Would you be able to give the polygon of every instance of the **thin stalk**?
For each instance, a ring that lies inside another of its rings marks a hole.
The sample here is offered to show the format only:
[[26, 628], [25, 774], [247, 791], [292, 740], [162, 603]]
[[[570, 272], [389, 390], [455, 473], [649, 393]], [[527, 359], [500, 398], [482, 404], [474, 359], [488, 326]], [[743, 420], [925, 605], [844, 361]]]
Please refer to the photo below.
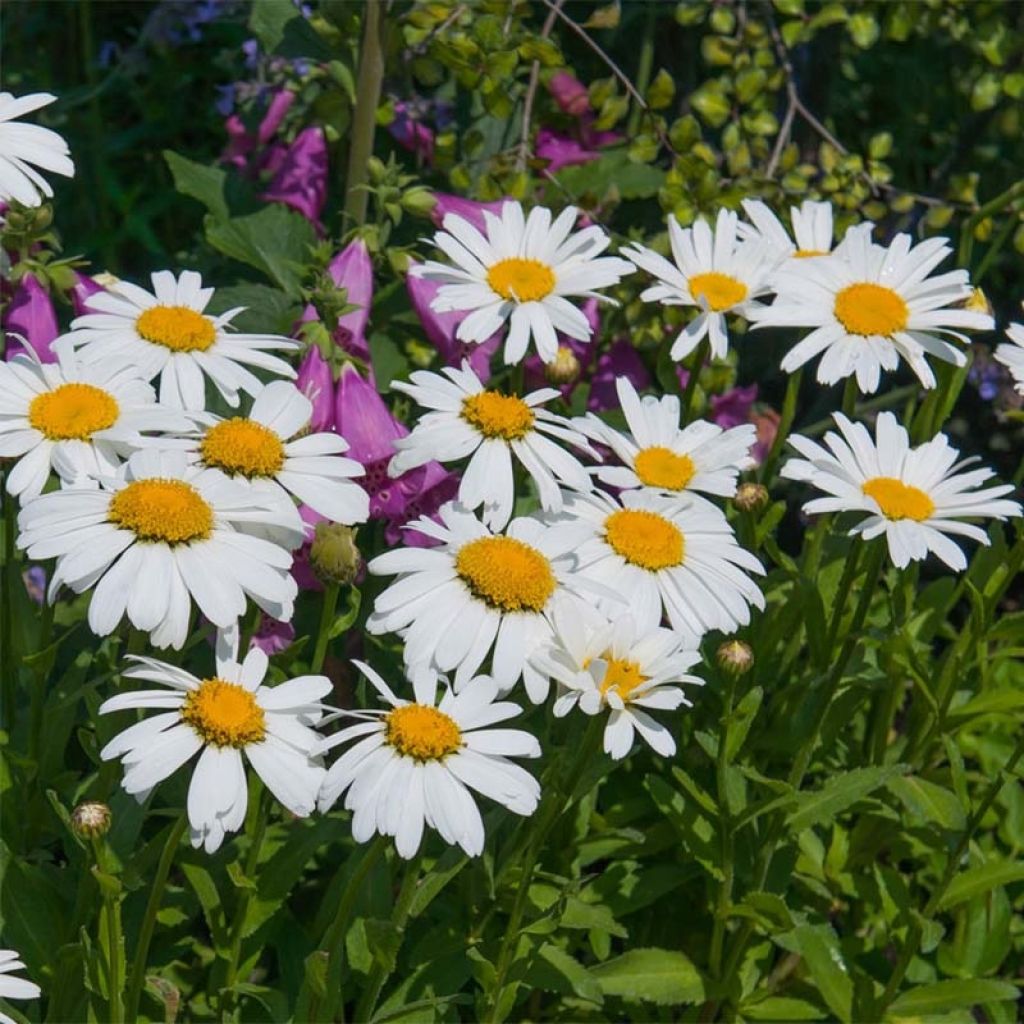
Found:
[[[647, 9], [647, 14], [635, 81], [636, 90], [641, 96], [645, 93], [650, 82], [654, 55], [656, 20], [657, 16], [656, 5], [650, 4]], [[641, 119], [644, 111], [638, 104], [634, 104], [630, 114], [627, 130], [627, 138], [635, 138], [639, 132]]]
[[802, 366], [789, 376], [778, 427], [776, 434], [762, 468], [761, 479], [764, 484], [768, 482], [782, 451], [784, 444], [790, 433], [795, 418], [803, 371]]
[[310, 668], [311, 674], [317, 674], [321, 672], [326, 655], [330, 629], [334, 621], [340, 586], [334, 582], [325, 585], [322, 602], [320, 621], [313, 655]]
[[832, 614], [829, 624], [826, 645], [829, 650], [834, 648], [852, 584], [859, 566], [860, 555], [863, 548], [863, 543], [855, 541], [848, 552], [834, 602]]
[[710, 351], [710, 342], [703, 338], [694, 351], [692, 356], [687, 383], [683, 392], [681, 403], [682, 409], [681, 423], [687, 425], [691, 417], [693, 403], [701, 370], [705, 360]]
[[362, 41], [356, 94], [357, 98], [349, 137], [350, 141], [349, 157], [346, 178], [346, 195], [343, 220], [359, 225], [365, 223], [368, 201], [368, 194], [365, 187], [368, 177], [368, 164], [373, 152], [377, 108], [379, 103], [384, 66], [381, 38], [383, 4], [378, 0], [367, 0], [364, 8]]
[[5, 668], [1, 673], [4, 722], [8, 730], [12, 730], [15, 714], [17, 672], [13, 649], [13, 622], [14, 588], [17, 575], [17, 564], [15, 554], [15, 544], [17, 500], [7, 493], [3, 486], [6, 482], [6, 474], [0, 485], [0, 500], [3, 506], [3, 542], [2, 573], [0, 577], [0, 596], [3, 606], [0, 610], [0, 659]]
[[171, 828], [160, 858], [150, 891], [149, 897], [140, 929], [128, 981], [125, 1000], [125, 1019], [131, 1023], [137, 1019], [141, 994], [144, 984], [149, 949], [173, 860], [187, 827], [187, 815], [183, 813]]
[[841, 408], [844, 415], [851, 419], [854, 417], [856, 408], [856, 401], [859, 391], [856, 376], [852, 374], [845, 379]]
[[[905, 399], [915, 397], [920, 391], [922, 387], [918, 384], [911, 384], [894, 389], [881, 396], [857, 404], [855, 408], [855, 414], [862, 416], [869, 413], [897, 405]], [[834, 426], [834, 420], [830, 416], [824, 419], [819, 420], [806, 427], [802, 428], [801, 433], [806, 436], [813, 437], [822, 434]], [[910, 422], [909, 417], [904, 417], [903, 422]]]
[[984, 219], [996, 213], [1000, 212], [1020, 198], [1024, 197], [1024, 180], [1019, 180], [1002, 193], [983, 205], [965, 220], [961, 228], [958, 255], [958, 264], [962, 267], [969, 267], [973, 248], [973, 232], [976, 226]]
[[719, 814], [719, 841], [723, 878], [719, 890], [709, 954], [709, 969], [712, 977], [720, 978], [725, 929], [729, 910], [731, 905], [734, 876], [734, 841], [731, 808], [729, 803], [727, 780], [728, 763], [727, 752], [730, 723], [732, 718], [736, 679], [732, 673], [726, 673], [721, 724], [716, 762], [716, 779]]
[[[119, 896], [102, 883], [100, 887], [107, 934], [107, 980], [109, 996], [108, 1007], [110, 1024], [121, 1024], [125, 1021], [124, 1008], [122, 1000], [124, 980], [121, 976], [121, 951], [123, 944]], [[96, 837], [92, 841], [97, 870], [107, 875], [111, 875], [105, 838]]]

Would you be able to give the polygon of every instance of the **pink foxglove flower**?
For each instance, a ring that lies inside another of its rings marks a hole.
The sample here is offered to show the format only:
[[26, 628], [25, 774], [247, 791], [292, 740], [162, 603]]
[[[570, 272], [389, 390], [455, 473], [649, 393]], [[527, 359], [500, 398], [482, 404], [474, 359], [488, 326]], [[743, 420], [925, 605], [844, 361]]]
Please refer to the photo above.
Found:
[[[21, 279], [5, 316], [4, 329], [7, 333], [19, 335], [36, 352], [41, 362], [48, 363], [57, 361], [50, 344], [59, 334], [56, 312], [49, 294], [32, 273], [26, 273]], [[9, 338], [7, 355], [11, 356], [25, 347], [20, 343], [12, 344]]]
[[500, 218], [505, 199], [491, 202], [481, 202], [445, 193], [435, 192], [436, 204], [431, 213], [431, 218], [437, 227], [442, 227], [445, 216], [449, 213], [453, 213], [465, 219], [481, 232], [486, 232], [486, 223], [482, 214], [487, 211]]
[[331, 368], [321, 353], [319, 347], [315, 344], [310, 346], [299, 366], [295, 385], [311, 402], [313, 406], [310, 421], [311, 432], [320, 432], [333, 430], [335, 425], [334, 386]]
[[587, 404], [588, 411], [600, 411], [619, 408], [616, 388], [616, 377], [626, 377], [640, 393], [651, 386], [651, 377], [636, 349], [626, 340], [622, 339], [614, 343], [609, 350], [599, 357], [592, 380], [592, 385]]
[[262, 195], [263, 200], [281, 202], [295, 209], [322, 232], [320, 217], [326, 201], [328, 164], [326, 140], [321, 127], [310, 127], [301, 131], [289, 148], [269, 187]]

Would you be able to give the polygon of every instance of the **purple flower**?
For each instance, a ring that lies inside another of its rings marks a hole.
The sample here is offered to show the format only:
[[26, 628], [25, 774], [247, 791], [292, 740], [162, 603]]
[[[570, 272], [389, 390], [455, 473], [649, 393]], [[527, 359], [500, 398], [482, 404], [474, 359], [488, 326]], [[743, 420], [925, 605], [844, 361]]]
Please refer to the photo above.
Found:
[[268, 656], [272, 656], [286, 649], [295, 640], [295, 630], [291, 624], [273, 619], [265, 613], [261, 613], [258, 627], [250, 642], [250, 649], [254, 647], [260, 649]]
[[269, 187], [262, 195], [263, 200], [281, 202], [294, 208], [322, 232], [323, 228], [319, 219], [326, 201], [328, 164], [326, 140], [322, 128], [317, 126], [303, 129], [289, 148]]
[[72, 287], [70, 295], [76, 317], [96, 312], [87, 308], [86, 303], [90, 297], [105, 290], [92, 278], [76, 271], [74, 273], [75, 283]]
[[427, 165], [432, 165], [434, 157], [434, 132], [421, 120], [415, 117], [411, 106], [403, 101], [398, 101], [394, 104], [395, 118], [388, 127], [388, 131], [403, 147], [419, 156]]
[[323, 591], [323, 585], [314, 572], [310, 562], [310, 550], [317, 524], [328, 520], [304, 504], [299, 504], [299, 513], [304, 525], [304, 540], [300, 548], [294, 552], [292, 566], [290, 571], [298, 586], [301, 590], [312, 591]]
[[484, 383], [490, 378], [490, 361], [501, 340], [501, 332], [497, 332], [485, 341], [478, 344], [468, 344], [457, 339], [456, 332], [459, 325], [469, 313], [465, 311], [435, 312], [430, 306], [441, 284], [409, 273], [406, 278], [408, 296], [428, 339], [439, 352], [444, 363], [449, 366], [461, 366], [463, 360], [468, 360], [473, 370]]
[[234, 109], [235, 91], [235, 86], [233, 82], [228, 84], [216, 86], [217, 96], [214, 106], [217, 111], [221, 116], [226, 117], [230, 115]]
[[601, 153], [586, 148], [574, 139], [545, 128], [538, 130], [535, 146], [536, 157], [548, 161], [547, 171], [554, 173], [566, 166], [585, 164], [599, 158]]
[[[57, 319], [53, 303], [47, 291], [31, 273], [26, 273], [19, 283], [7, 312], [4, 327], [6, 332], [20, 335], [44, 363], [56, 362], [56, 358], [51, 349], [51, 343], [59, 334]], [[14, 347], [8, 347], [8, 355], [14, 354]]]
[[569, 72], [559, 71], [548, 81], [548, 88], [560, 108], [567, 114], [574, 117], [580, 117], [591, 110], [588, 89]]
[[431, 217], [436, 226], [442, 227], [444, 218], [449, 213], [453, 213], [465, 219], [480, 231], [486, 232], [486, 226], [483, 215], [484, 211], [489, 211], [495, 215], [500, 216], [505, 199], [493, 202], [480, 202], [449, 194], [435, 192], [436, 205], [431, 212]]
[[372, 261], [366, 243], [360, 238], [356, 238], [331, 260], [327, 270], [337, 287], [346, 289], [348, 303], [359, 307], [340, 317], [338, 327], [334, 333], [334, 340], [342, 349], [369, 363], [370, 355], [366, 334], [374, 290]]
[[[265, 147], [276, 134], [296, 97], [295, 93], [286, 89], [279, 89], [273, 95], [255, 136], [248, 132], [240, 117], [232, 113], [225, 121], [225, 129], [229, 138], [228, 144], [221, 157], [222, 162], [230, 163], [242, 169], [248, 168], [250, 163], [249, 157], [256, 149]], [[260, 161], [255, 161], [252, 170], [257, 170], [264, 164]]]
[[619, 404], [615, 383], [617, 377], [627, 377], [639, 393], [651, 386], [651, 377], [635, 348], [627, 340], [623, 339], [614, 343], [609, 350], [599, 357], [592, 380], [592, 384], [586, 407], [591, 411], [600, 411], [619, 408]]
[[447, 501], [454, 500], [458, 492], [460, 479], [457, 474], [447, 471], [436, 460], [425, 464], [425, 471], [417, 492], [409, 498], [402, 513], [389, 519], [385, 532], [385, 539], [388, 544], [403, 544], [410, 547], [432, 547], [440, 542], [414, 529], [403, 529], [407, 524], [425, 515], [439, 523], [438, 509]]
[[260, 46], [257, 39], [252, 38], [244, 41], [241, 48], [245, 57], [245, 67], [249, 70], [255, 70], [258, 64]]
[[751, 409], [758, 396], [758, 384], [753, 384], [746, 387], [735, 387], [720, 395], [710, 396], [710, 417], [713, 422], [726, 429], [751, 421]]
[[334, 389], [332, 371], [317, 345], [313, 344], [309, 347], [298, 368], [296, 386], [312, 403], [312, 412], [310, 420], [310, 429], [314, 432], [330, 431], [334, 429]]
[[40, 566], [31, 566], [23, 571], [22, 579], [29, 597], [33, 602], [40, 606], [44, 604], [47, 587], [47, 576], [45, 570]]

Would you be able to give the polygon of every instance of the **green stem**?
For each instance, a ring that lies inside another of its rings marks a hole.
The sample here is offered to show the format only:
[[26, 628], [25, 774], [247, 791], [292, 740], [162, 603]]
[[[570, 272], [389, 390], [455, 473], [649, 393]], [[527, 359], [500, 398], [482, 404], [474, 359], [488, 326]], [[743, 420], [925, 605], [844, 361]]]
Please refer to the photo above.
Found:
[[[650, 82], [654, 55], [656, 20], [657, 16], [656, 5], [650, 4], [647, 9], [647, 14], [635, 81], [636, 90], [640, 95], [644, 95]], [[639, 105], [634, 103], [629, 118], [627, 130], [627, 138], [634, 138], [639, 132], [641, 119], [645, 110]]]
[[[869, 413], [897, 405], [905, 399], [915, 397], [921, 390], [921, 384], [910, 384], [892, 390], [883, 395], [858, 404], [855, 408], [855, 415], [863, 416]], [[827, 418], [817, 421], [801, 430], [802, 434], [809, 437], [813, 437], [824, 433], [834, 427], [834, 421], [831, 415]], [[909, 418], [905, 418], [903, 422], [909, 422]]]
[[326, 654], [330, 630], [335, 618], [336, 609], [340, 586], [335, 583], [327, 583], [325, 587], [322, 601], [321, 614], [315, 647], [310, 668], [311, 674], [319, 674], [322, 669]]
[[681, 401], [682, 414], [681, 421], [684, 426], [690, 421], [693, 403], [701, 370], [704, 362], [710, 351], [710, 343], [705, 337], [697, 346], [693, 353], [690, 365], [688, 368], [689, 374]]
[[167, 881], [173, 860], [187, 827], [187, 815], [182, 814], [170, 830], [156, 870], [138, 937], [128, 980], [125, 1002], [125, 1019], [131, 1023], [137, 1019], [141, 993], [144, 986], [149, 949]]
[[765, 459], [761, 474], [761, 481], [766, 484], [770, 479], [791, 430], [795, 417], [803, 371], [802, 367], [789, 376], [777, 431], [768, 454]]
[[974, 240], [973, 233], [975, 228], [982, 220], [1002, 210], [1013, 203], [1019, 198], [1024, 196], [1024, 180], [1019, 180], [1005, 191], [979, 208], [962, 225], [960, 233], [960, 240], [958, 252], [958, 262], [961, 267], [969, 267], [972, 253]]
[[832, 650], [836, 642], [852, 584], [859, 566], [859, 559], [864, 544], [858, 540], [854, 540], [848, 553], [833, 604], [832, 615], [829, 624], [826, 645], [828, 650]]
[[365, 222], [368, 200], [365, 184], [368, 179], [368, 164], [373, 152], [377, 108], [379, 103], [384, 64], [381, 42], [382, 12], [384, 5], [378, 0], [367, 0], [364, 9], [363, 28], [355, 106], [350, 134], [349, 158], [346, 178], [345, 221], [360, 225]]
[[841, 408], [844, 415], [853, 420], [856, 410], [856, 402], [859, 391], [856, 376], [852, 374], [845, 379]]
[[719, 890], [709, 954], [709, 969], [712, 977], [720, 978], [725, 930], [731, 904], [734, 875], [734, 842], [731, 807], [729, 802], [727, 777], [728, 767], [727, 753], [730, 723], [732, 717], [736, 680], [734, 675], [727, 673], [723, 698], [723, 710], [716, 762], [716, 779], [719, 814], [719, 838], [723, 878]]
[[0, 577], [0, 598], [3, 606], [0, 610], [0, 664], [6, 666], [0, 674], [2, 683], [3, 719], [7, 729], [12, 730], [16, 711], [16, 686], [18, 674], [13, 649], [13, 625], [14, 591], [18, 574], [15, 547], [17, 500], [5, 491], [7, 473], [0, 483], [0, 500], [3, 506], [3, 540], [2, 573]]
[[[110, 890], [107, 885], [101, 884], [100, 888], [107, 934], [107, 978], [109, 997], [108, 1006], [110, 1024], [121, 1024], [126, 1020], [122, 1001], [124, 980], [121, 976], [121, 954], [123, 943], [119, 894]], [[108, 857], [106, 839], [97, 836], [92, 841], [97, 870], [108, 876], [112, 876]]]

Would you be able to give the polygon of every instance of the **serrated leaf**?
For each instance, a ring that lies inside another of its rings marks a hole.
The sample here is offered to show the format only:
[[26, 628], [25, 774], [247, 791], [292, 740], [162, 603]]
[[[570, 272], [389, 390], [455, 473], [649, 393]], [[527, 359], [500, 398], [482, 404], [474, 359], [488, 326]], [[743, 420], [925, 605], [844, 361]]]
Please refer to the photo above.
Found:
[[603, 197], [613, 186], [624, 199], [653, 198], [665, 182], [665, 171], [651, 165], [631, 162], [627, 151], [623, 148], [605, 150], [601, 158], [584, 165], [567, 167], [557, 173], [557, 177], [562, 186], [573, 195], [589, 193]]
[[334, 54], [290, 0], [258, 0], [252, 4], [248, 27], [257, 37], [268, 53], [278, 56], [292, 58], [307, 58], [323, 61], [329, 60]]
[[888, 787], [901, 801], [910, 812], [925, 821], [937, 824], [949, 830], [961, 830], [965, 824], [965, 816], [963, 807], [955, 794], [947, 789], [916, 776], [901, 776], [889, 780]]
[[705, 997], [703, 980], [697, 968], [684, 954], [676, 951], [652, 948], [640, 948], [628, 952], [616, 958], [590, 968], [590, 972], [605, 996], [615, 996], [630, 1000], [665, 1006], [673, 1006], [700, 1003]]
[[763, 690], [759, 687], [754, 687], [740, 700], [733, 711], [728, 732], [725, 753], [727, 761], [731, 763], [742, 747], [759, 710], [763, 699]]
[[[544, 961], [568, 983], [568, 988], [579, 997], [598, 1004], [604, 1002], [600, 986], [584, 966], [561, 948], [551, 943], [545, 943], [538, 952], [538, 956]], [[530, 974], [526, 979], [530, 981]]]
[[223, 168], [201, 164], [178, 154], [171, 150], [164, 150], [163, 155], [172, 175], [176, 191], [200, 201], [215, 218], [224, 220], [229, 217], [229, 209], [225, 192], [228, 175]]
[[970, 1008], [985, 1002], [996, 1002], [1016, 1000], [1020, 993], [1016, 985], [1003, 981], [984, 979], [944, 980], [933, 984], [918, 986], [903, 993], [889, 1006], [888, 1016], [898, 1018], [915, 1018], [959, 1008]]
[[939, 903], [939, 909], [946, 910], [984, 894], [997, 887], [1024, 880], [1024, 862], [1018, 860], [983, 864], [969, 869], [954, 877]]
[[902, 765], [859, 768], [832, 776], [819, 790], [802, 794], [797, 798], [795, 807], [785, 820], [790, 831], [797, 832], [815, 825], [827, 823], [840, 813], [884, 784], [891, 778], [905, 770]]
[[828, 1007], [845, 1024], [852, 1019], [853, 985], [842, 957], [835, 934], [829, 926], [804, 924], [797, 927], [789, 934], [797, 951], [802, 955], [817, 988]]

